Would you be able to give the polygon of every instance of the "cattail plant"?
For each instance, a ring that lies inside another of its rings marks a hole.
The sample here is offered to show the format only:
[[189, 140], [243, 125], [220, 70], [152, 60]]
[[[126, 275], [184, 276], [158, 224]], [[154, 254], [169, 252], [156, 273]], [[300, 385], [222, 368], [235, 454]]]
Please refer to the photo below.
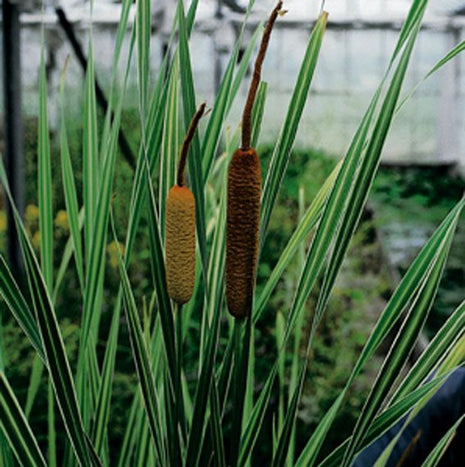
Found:
[[242, 117], [242, 147], [236, 150], [230, 163], [228, 177], [228, 186], [226, 254], [226, 287], [227, 305], [230, 313], [237, 318], [243, 318], [250, 315], [252, 304], [255, 280], [259, 233], [261, 185], [261, 173], [259, 157], [255, 149], [251, 146], [252, 110], [260, 81], [262, 64], [264, 59], [274, 23], [283, 6], [280, 0], [273, 10], [271, 14], [264, 32], [258, 55], [255, 62], [254, 71]]
[[[242, 142], [231, 160], [226, 203], [224, 189], [224, 157], [214, 158], [217, 149], [223, 150], [221, 139], [231, 106], [235, 104], [259, 33], [254, 33], [237, 67], [240, 42], [235, 44], [212, 105], [213, 113], [198, 146], [204, 160], [196, 160], [191, 193], [183, 178], [190, 144], [206, 107], [204, 103], [193, 118], [182, 147], [176, 181], [166, 198], [166, 244], [157, 229], [159, 200], [152, 179], [171, 187], [171, 173], [158, 161], [163, 148], [168, 150], [177, 137], [180, 101], [188, 123], [196, 109], [195, 65], [190, 50], [199, 2], [178, 2], [169, 49], [152, 88], [151, 52], [152, 14], [149, 0], [137, 1], [132, 31], [129, 35], [133, 0], [122, 0], [121, 19], [116, 35], [108, 112], [101, 122], [97, 108], [91, 33], [81, 122], [68, 121], [64, 75], [61, 82], [60, 162], [70, 235], [66, 245], [53, 234], [54, 194], [61, 192], [52, 174], [47, 107], [47, 89], [44, 53], [41, 59], [37, 155], [38, 201], [41, 237], [39, 256], [9, 191], [7, 172], [0, 157], [0, 183], [12, 209], [27, 280], [12, 273], [6, 259], [0, 255], [0, 464], [45, 466], [208, 465], [237, 467], [261, 463], [272, 466], [350, 466], [361, 451], [399, 420], [414, 416], [454, 370], [465, 362], [465, 300], [451, 314], [415, 363], [410, 357], [434, 302], [465, 199], [459, 200], [416, 257], [382, 310], [378, 304], [361, 328], [337, 317], [360, 320], [333, 291], [345, 259], [374, 181], [389, 131], [399, 108], [410, 62], [428, 0], [413, 0], [382, 79], [343, 157], [294, 226], [285, 247], [272, 253], [280, 255], [254, 301], [259, 229], [262, 242], [278, 203], [297, 134], [323, 44], [328, 14], [322, 11], [309, 36], [288, 104], [276, 139], [262, 194], [259, 158], [253, 146], [267, 94], [258, 90], [260, 71], [274, 22], [281, 11], [280, 1], [267, 22], [242, 120]], [[114, 183], [130, 169], [118, 162], [118, 140], [133, 64], [137, 62], [138, 99], [137, 168], [127, 175], [133, 186]], [[340, 381], [309, 380], [342, 352], [346, 353]], [[331, 326], [331, 353], [321, 362], [317, 362], [321, 343], [320, 323], [342, 324], [335, 335]], [[424, 465], [435, 465], [458, 430], [455, 423], [432, 450]], [[105, 265], [105, 253], [108, 243], [124, 244], [124, 255], [117, 248], [118, 276]], [[225, 234], [227, 306], [235, 319], [223, 321], [221, 312]], [[307, 402], [327, 408], [319, 421], [313, 415], [311, 426], [297, 416], [307, 410]], [[425, 78], [434, 74], [464, 50], [460, 42], [437, 62]], [[196, 233], [199, 241], [201, 279], [194, 286]], [[126, 204], [121, 216], [111, 212], [113, 192]], [[332, 387], [323, 405], [315, 386]], [[340, 428], [347, 415], [354, 419], [352, 434]], [[275, 329], [267, 318], [281, 301]], [[391, 443], [375, 465], [383, 465], [390, 456]], [[192, 295], [198, 296], [194, 306], [179, 312]], [[128, 51], [122, 81], [120, 74], [122, 51]], [[276, 335], [276, 351], [269, 351], [268, 336]], [[252, 107], [260, 117], [254, 120], [255, 135], [251, 135]], [[75, 175], [82, 182], [84, 197], [76, 190]], [[31, 373], [24, 403], [25, 372]], [[358, 356], [362, 331], [368, 337]], [[379, 352], [386, 342], [393, 342], [388, 353]], [[69, 284], [79, 284], [78, 293], [70, 293]], [[275, 298], [279, 283], [287, 289]], [[148, 210], [149, 228], [141, 222]], [[120, 349], [132, 359], [120, 358]], [[357, 404], [346, 403], [355, 394]], [[308, 365], [319, 364], [310, 374]], [[406, 90], [405, 106], [412, 94]], [[316, 308], [309, 311], [309, 297]]]
[[176, 184], [169, 191], [166, 202], [166, 223], [165, 227], [166, 237], [166, 274], [168, 294], [173, 301], [179, 305], [183, 305], [190, 300], [194, 288], [195, 278], [195, 199], [191, 190], [185, 185], [184, 174], [190, 144], [197, 128], [199, 121], [203, 115], [206, 104], [202, 103], [194, 116], [183, 143], [178, 167]]

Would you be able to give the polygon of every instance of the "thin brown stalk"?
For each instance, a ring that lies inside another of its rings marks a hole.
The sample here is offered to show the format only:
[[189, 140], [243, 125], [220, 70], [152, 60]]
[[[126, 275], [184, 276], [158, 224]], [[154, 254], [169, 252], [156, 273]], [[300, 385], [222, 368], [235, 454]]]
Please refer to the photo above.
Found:
[[275, 20], [281, 11], [283, 2], [280, 0], [273, 10], [270, 16], [265, 29], [263, 35], [258, 55], [255, 62], [253, 74], [246, 102], [243, 113], [242, 122], [242, 149], [245, 150], [250, 149], [252, 121], [252, 112], [255, 99], [261, 77], [262, 64], [264, 60], [270, 37]]
[[177, 175], [177, 185], [181, 188], [184, 184], [184, 172], [185, 168], [190, 145], [193, 138], [199, 122], [203, 115], [206, 107], [206, 103], [205, 102], [200, 105], [197, 111], [194, 115], [192, 119], [187, 133], [183, 142], [179, 163]]
[[401, 457], [396, 466], [397, 467], [402, 467], [405, 465], [407, 465], [408, 459], [413, 450], [417, 444], [421, 436], [422, 432], [421, 428], [416, 434], [407, 447], [403, 453]]

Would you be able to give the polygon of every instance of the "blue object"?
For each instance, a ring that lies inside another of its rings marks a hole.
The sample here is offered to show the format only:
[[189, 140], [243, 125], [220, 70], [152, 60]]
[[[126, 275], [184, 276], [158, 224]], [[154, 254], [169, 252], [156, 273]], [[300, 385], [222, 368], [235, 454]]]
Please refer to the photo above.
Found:
[[[421, 466], [431, 451], [450, 428], [465, 412], [465, 368], [459, 368], [452, 373], [441, 387], [414, 419], [407, 425], [392, 452], [387, 463], [387, 467], [396, 467], [402, 459], [402, 465], [410, 467]], [[358, 455], [353, 463], [353, 467], [368, 467], [373, 465], [390, 442], [403, 427], [406, 417], [404, 417], [382, 436], [373, 442]], [[448, 466], [465, 467], [465, 425], [463, 421], [457, 430], [455, 437], [438, 465], [443, 467]]]

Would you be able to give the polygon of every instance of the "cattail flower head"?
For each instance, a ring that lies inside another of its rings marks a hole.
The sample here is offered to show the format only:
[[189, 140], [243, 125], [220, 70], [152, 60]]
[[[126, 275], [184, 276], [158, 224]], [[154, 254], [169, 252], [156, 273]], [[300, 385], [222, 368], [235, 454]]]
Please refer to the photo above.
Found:
[[255, 63], [253, 75], [242, 117], [242, 147], [235, 152], [230, 163], [228, 175], [227, 226], [226, 245], [226, 294], [228, 310], [235, 318], [244, 318], [250, 316], [253, 301], [258, 251], [260, 218], [261, 176], [259, 157], [251, 146], [252, 111], [261, 76], [261, 69], [275, 20], [282, 12], [282, 1], [279, 1], [273, 10], [264, 31], [260, 47]]
[[195, 114], [183, 143], [177, 174], [177, 184], [170, 189], [166, 202], [165, 247], [166, 256], [165, 261], [167, 287], [170, 298], [179, 305], [183, 305], [191, 299], [195, 283], [195, 199], [191, 190], [184, 185], [184, 172], [190, 143], [195, 133], [199, 121], [205, 111], [205, 103], [203, 103]]

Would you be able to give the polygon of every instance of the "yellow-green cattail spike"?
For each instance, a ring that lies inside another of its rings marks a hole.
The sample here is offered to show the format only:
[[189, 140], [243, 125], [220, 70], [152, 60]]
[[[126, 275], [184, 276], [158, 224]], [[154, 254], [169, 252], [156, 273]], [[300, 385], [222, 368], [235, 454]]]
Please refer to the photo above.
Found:
[[190, 143], [195, 133], [199, 121], [205, 111], [205, 102], [199, 108], [193, 118], [183, 144], [177, 174], [177, 184], [170, 189], [166, 202], [165, 245], [165, 262], [167, 287], [170, 298], [179, 305], [182, 305], [190, 300], [193, 292], [195, 281], [195, 199], [191, 190], [184, 185], [184, 172]]

